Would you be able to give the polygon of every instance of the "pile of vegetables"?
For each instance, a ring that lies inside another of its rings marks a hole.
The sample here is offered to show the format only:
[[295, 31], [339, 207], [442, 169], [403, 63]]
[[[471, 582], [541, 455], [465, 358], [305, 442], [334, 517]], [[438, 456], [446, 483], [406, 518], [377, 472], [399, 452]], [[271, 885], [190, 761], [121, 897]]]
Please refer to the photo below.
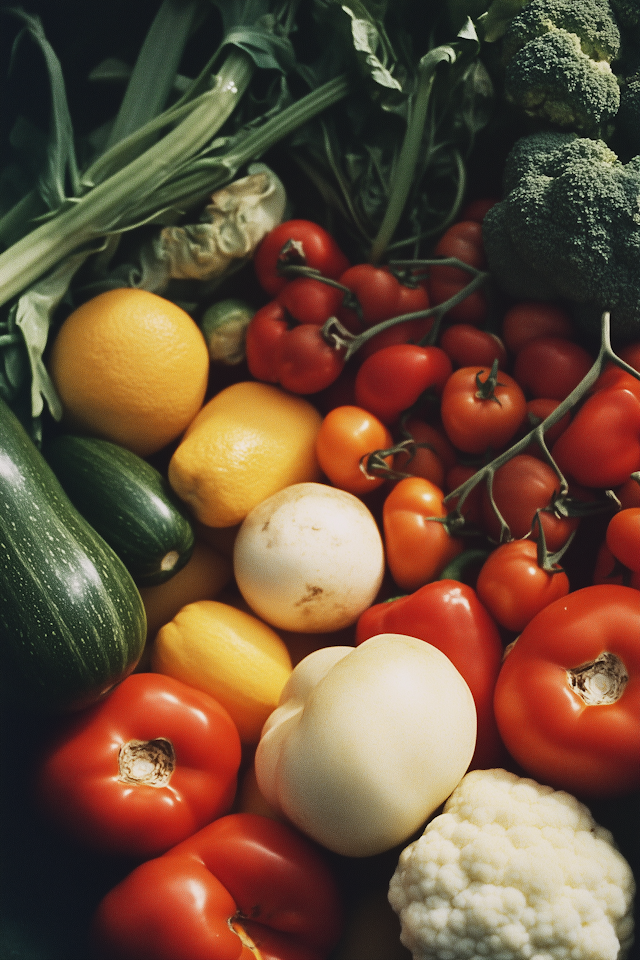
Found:
[[[161, 0], [143, 6], [129, 41], [97, 36], [74, 87], [67, 80], [82, 36], [54, 37], [68, 10], [1, 9], [7, 69], [0, 182], [0, 621], [5, 865], [0, 953], [23, 960], [143, 960], [452, 960], [478, 956], [622, 960], [634, 957], [635, 882], [640, 868], [640, 396], [638, 109], [640, 22], [634, 4], [613, 0], [451, 0], [431, 10], [417, 0]], [[306, 418], [305, 449], [258, 502], [234, 517], [204, 512], [182, 488], [188, 434], [146, 459], [108, 439], [71, 432], [46, 364], [52, 343], [70, 312], [104, 290], [124, 286], [150, 290], [182, 306], [198, 323], [211, 357], [207, 405], [234, 392], [290, 399]], [[221, 551], [220, 585], [147, 634], [146, 591], [183, 578], [203, 543]], [[30, 69], [39, 89], [34, 103], [24, 78]]]

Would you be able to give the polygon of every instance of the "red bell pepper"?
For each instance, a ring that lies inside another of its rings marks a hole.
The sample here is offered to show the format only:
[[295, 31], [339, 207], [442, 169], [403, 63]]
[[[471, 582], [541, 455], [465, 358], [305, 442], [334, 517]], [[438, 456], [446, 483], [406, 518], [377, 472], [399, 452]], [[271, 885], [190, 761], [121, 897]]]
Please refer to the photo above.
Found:
[[105, 852], [135, 857], [157, 856], [230, 810], [234, 799], [241, 756], [239, 732], [227, 711], [209, 695], [168, 676], [152, 673], [131, 674], [100, 702], [65, 722], [47, 747], [37, 765], [36, 784], [37, 801], [43, 812], [67, 833], [88, 846]]
[[428, 583], [413, 593], [371, 606], [360, 617], [356, 626], [355, 643], [359, 644], [380, 633], [400, 633], [424, 640], [441, 650], [451, 661], [469, 685], [476, 706], [478, 727], [476, 747], [470, 768], [484, 769], [505, 764], [507, 757], [498, 730], [493, 709], [493, 695], [503, 656], [503, 645], [497, 626], [472, 587], [455, 580], [446, 579]]
[[320, 848], [288, 825], [254, 813], [234, 813], [216, 820], [160, 857], [142, 863], [106, 895], [100, 903], [91, 927], [95, 960], [324, 960], [337, 943], [343, 930], [343, 913], [339, 889], [332, 871]]

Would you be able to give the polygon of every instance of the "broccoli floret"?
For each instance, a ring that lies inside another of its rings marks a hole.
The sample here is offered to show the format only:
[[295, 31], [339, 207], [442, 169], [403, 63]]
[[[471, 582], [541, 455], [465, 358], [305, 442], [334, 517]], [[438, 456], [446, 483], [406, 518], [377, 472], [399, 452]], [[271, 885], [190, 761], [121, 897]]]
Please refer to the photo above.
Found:
[[508, 24], [502, 42], [501, 58], [506, 67], [504, 90], [506, 98], [532, 116], [541, 118], [557, 127], [595, 136], [616, 116], [620, 100], [619, 85], [610, 65], [619, 57], [621, 43], [620, 32], [608, 0], [531, 0]]
[[625, 137], [629, 148], [635, 153], [640, 153], [640, 70], [631, 76], [624, 79], [621, 83], [620, 106], [616, 119], [616, 127], [619, 133]]
[[535, 279], [551, 293], [581, 306], [582, 316], [598, 317], [605, 309], [611, 312], [613, 338], [620, 343], [640, 336], [640, 155], [623, 164], [605, 142], [566, 133], [541, 132], [518, 140], [507, 159], [505, 169], [505, 198], [489, 210], [483, 222], [483, 239], [489, 266], [497, 284], [514, 297], [531, 297], [530, 289], [520, 286], [514, 264], [522, 264], [526, 276]]

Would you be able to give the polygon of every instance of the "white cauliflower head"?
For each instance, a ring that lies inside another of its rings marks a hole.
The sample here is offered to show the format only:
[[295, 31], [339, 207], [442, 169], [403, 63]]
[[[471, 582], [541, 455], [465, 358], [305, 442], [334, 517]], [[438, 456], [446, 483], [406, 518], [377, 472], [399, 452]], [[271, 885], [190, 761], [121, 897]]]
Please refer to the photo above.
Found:
[[403, 850], [389, 888], [389, 902], [400, 918], [403, 944], [412, 952], [414, 960], [581, 960], [624, 960], [633, 941], [633, 917], [634, 879], [629, 864], [616, 848], [611, 833], [596, 823], [588, 809], [573, 796], [499, 769], [469, 771], [444, 806], [443, 813], [429, 822], [422, 836]]

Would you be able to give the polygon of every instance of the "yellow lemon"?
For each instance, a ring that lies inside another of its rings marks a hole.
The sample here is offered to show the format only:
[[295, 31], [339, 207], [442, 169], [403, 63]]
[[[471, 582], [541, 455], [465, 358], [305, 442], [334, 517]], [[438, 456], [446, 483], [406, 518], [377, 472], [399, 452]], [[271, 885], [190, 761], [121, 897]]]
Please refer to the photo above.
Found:
[[187, 605], [168, 623], [161, 628], [153, 645], [151, 659], [152, 669], [180, 680], [209, 694], [225, 707], [235, 722], [243, 744], [254, 744], [258, 742], [264, 722], [278, 704], [281, 692], [292, 671], [291, 660], [286, 646], [277, 633], [262, 621], [241, 609], [215, 600], [202, 600]]
[[168, 474], [170, 485], [201, 523], [213, 527], [232, 527], [242, 522], [249, 512], [266, 498], [292, 484], [320, 479], [320, 473], [315, 450], [315, 442], [322, 420], [321, 415], [307, 399], [287, 392], [276, 386], [259, 382], [241, 381], [223, 389], [206, 404], [191, 423], [170, 460]]

